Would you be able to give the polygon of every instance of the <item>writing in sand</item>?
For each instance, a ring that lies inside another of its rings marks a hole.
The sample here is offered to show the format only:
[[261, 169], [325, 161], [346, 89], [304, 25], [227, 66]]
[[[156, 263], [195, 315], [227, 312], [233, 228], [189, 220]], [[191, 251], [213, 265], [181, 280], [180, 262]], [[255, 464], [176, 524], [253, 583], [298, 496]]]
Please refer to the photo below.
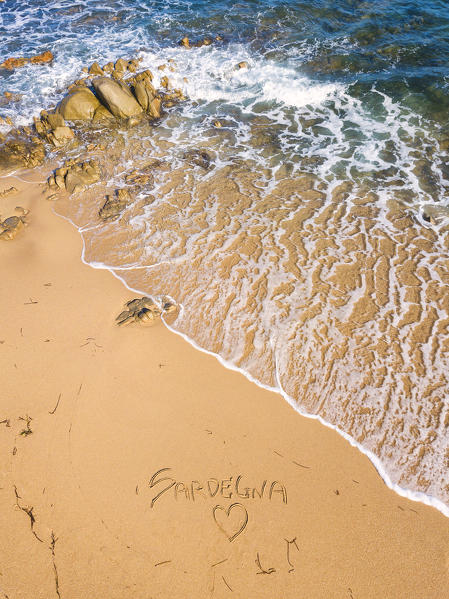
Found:
[[149, 507], [153, 508], [156, 502], [165, 494], [170, 493], [176, 500], [180, 499], [194, 502], [198, 499], [218, 498], [231, 499], [239, 498], [245, 500], [258, 500], [279, 501], [287, 505], [287, 489], [281, 481], [265, 479], [256, 485], [251, 484], [243, 475], [233, 476], [226, 478], [218, 478], [212, 477], [202, 481], [198, 480], [180, 481], [173, 477], [171, 468], [163, 468], [156, 471], [150, 478], [149, 487], [156, 492]]

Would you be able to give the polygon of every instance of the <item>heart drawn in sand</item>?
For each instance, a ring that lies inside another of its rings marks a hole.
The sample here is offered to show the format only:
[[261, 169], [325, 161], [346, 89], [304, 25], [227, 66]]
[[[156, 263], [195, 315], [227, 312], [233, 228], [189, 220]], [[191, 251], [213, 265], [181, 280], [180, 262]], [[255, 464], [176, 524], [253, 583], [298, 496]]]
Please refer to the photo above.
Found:
[[226, 536], [231, 543], [238, 535], [239, 535], [243, 532], [247, 525], [248, 521], [248, 514], [246, 509], [241, 503], [232, 503], [227, 509], [217, 504], [213, 509], [213, 517], [215, 522], [220, 529]]

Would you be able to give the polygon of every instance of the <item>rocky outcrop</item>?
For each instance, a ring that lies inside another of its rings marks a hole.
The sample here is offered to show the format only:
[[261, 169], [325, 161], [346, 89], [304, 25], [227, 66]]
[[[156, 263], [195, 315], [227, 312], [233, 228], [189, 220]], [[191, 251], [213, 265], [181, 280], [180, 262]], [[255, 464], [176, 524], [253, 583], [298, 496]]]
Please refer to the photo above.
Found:
[[70, 160], [65, 163], [63, 167], [56, 169], [53, 175], [49, 177], [47, 183], [50, 189], [55, 189], [66, 190], [69, 194], [81, 192], [90, 185], [99, 181], [100, 177], [100, 168], [98, 162], [91, 160], [87, 162], [77, 162]]
[[25, 140], [18, 138], [14, 138], [2, 144], [0, 154], [0, 169], [8, 170], [18, 168], [32, 168], [36, 166], [40, 166], [43, 162], [46, 154], [43, 142], [38, 137], [34, 137]]
[[126, 118], [138, 115], [142, 113], [142, 108], [126, 84], [113, 80], [107, 77], [101, 77], [93, 80], [92, 84], [100, 100], [113, 115], [120, 118]]
[[9, 70], [13, 70], [21, 67], [29, 63], [34, 64], [43, 64], [51, 62], [55, 58], [51, 51], [46, 51], [42, 53], [29, 58], [23, 57], [11, 57], [0, 63], [0, 67]]
[[39, 136], [56, 147], [62, 146], [74, 139], [75, 135], [73, 130], [67, 126], [62, 115], [57, 112], [49, 113], [46, 111], [41, 111], [41, 119], [34, 118], [35, 129]]

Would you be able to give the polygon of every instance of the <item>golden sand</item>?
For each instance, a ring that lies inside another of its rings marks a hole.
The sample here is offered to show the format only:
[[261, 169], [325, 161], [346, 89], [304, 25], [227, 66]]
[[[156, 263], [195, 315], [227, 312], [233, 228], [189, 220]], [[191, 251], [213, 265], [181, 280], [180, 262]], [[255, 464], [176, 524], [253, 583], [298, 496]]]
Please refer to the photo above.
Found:
[[[297, 414], [280, 396], [255, 386], [241, 375], [223, 368], [215, 358], [199, 352], [160, 324], [147, 328], [134, 324], [122, 329], [114, 325], [114, 319], [133, 295], [107, 271], [94, 270], [81, 262], [82, 239], [70, 224], [52, 213], [52, 204], [43, 200], [42, 187], [12, 177], [2, 180], [0, 191], [15, 186], [20, 192], [1, 197], [0, 214], [8, 217], [18, 205], [30, 210], [27, 227], [0, 248], [0, 357], [1, 369], [0, 430], [0, 597], [12, 599], [89, 598], [121, 599], [239, 597], [277, 599], [443, 599], [449, 596], [449, 520], [432, 508], [400, 498], [385, 486], [368, 459], [334, 432]], [[347, 284], [354, 280], [348, 265]]]

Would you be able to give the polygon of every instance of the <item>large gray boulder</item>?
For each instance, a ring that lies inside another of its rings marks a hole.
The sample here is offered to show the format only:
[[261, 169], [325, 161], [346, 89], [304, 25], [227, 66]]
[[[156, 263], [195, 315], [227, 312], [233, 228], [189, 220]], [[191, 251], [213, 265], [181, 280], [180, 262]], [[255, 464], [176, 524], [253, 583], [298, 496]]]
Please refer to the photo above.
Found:
[[57, 109], [57, 112], [66, 120], [91, 120], [93, 117], [95, 112], [100, 105], [100, 102], [96, 96], [87, 88], [83, 87], [75, 88], [62, 100]]
[[92, 84], [98, 96], [102, 102], [114, 116], [121, 118], [127, 118], [132, 116], [136, 116], [142, 113], [142, 108], [136, 100], [128, 86], [124, 83], [116, 81], [107, 77], [101, 77], [93, 79]]

